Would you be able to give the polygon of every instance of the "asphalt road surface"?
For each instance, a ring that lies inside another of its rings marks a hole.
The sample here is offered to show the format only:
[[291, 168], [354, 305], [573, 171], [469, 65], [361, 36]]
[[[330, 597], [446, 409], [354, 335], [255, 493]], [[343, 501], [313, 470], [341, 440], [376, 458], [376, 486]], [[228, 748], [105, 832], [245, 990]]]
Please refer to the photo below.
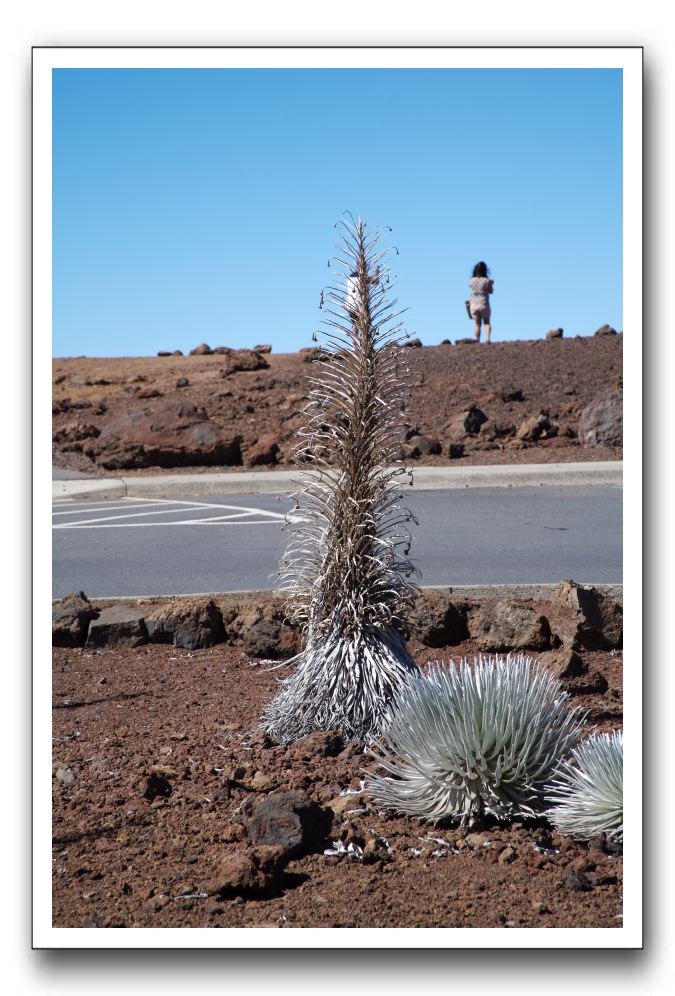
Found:
[[[231, 496], [179, 500], [130, 498], [102, 501], [56, 500], [53, 505], [53, 598], [74, 591], [83, 590], [90, 597], [185, 594], [274, 588], [276, 567], [289, 535], [281, 530], [290, 501], [269, 495]], [[412, 491], [405, 500], [420, 522], [413, 527], [411, 557], [421, 572], [420, 585], [538, 584], [572, 578], [583, 583], [622, 583], [622, 489], [617, 486], [565, 486]]]

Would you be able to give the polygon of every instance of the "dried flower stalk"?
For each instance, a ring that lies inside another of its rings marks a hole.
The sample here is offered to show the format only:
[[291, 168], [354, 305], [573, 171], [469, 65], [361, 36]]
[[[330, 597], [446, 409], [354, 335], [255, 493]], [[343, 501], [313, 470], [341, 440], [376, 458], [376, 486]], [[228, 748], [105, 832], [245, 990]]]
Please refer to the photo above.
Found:
[[290, 618], [303, 627], [305, 648], [292, 662], [295, 666], [264, 713], [263, 725], [276, 742], [291, 742], [315, 730], [338, 728], [350, 739], [375, 736], [397, 690], [417, 671], [401, 634], [401, 624], [418, 591], [410, 579], [415, 570], [408, 558], [410, 535], [405, 525], [414, 517], [401, 503], [400, 476], [407, 474], [400, 458], [408, 371], [400, 345], [404, 335], [396, 300], [390, 298], [391, 279], [387, 251], [380, 246], [381, 232], [368, 233], [364, 222], [350, 218], [339, 223], [340, 240], [335, 261], [343, 271], [341, 280], [322, 294], [321, 304], [327, 315], [319, 359], [314, 361], [311, 393], [304, 413], [307, 419], [294, 454], [296, 465], [313, 469], [301, 482], [289, 520], [293, 534], [280, 568], [280, 586], [288, 593], [287, 610]]

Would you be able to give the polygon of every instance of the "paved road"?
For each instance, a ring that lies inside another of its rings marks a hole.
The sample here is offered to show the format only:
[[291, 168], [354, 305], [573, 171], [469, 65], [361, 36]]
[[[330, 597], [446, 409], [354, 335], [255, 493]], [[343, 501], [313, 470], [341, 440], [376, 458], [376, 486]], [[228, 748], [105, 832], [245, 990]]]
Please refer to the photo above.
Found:
[[[53, 595], [58, 598], [73, 590], [83, 590], [91, 597], [196, 593], [274, 587], [276, 565], [287, 541], [281, 527], [289, 501], [266, 495], [194, 499], [123, 499], [93, 502], [54, 501], [53, 560]], [[622, 583], [622, 489], [617, 486], [569, 486], [413, 491], [406, 500], [420, 522], [413, 530], [412, 556], [422, 573], [421, 585], [548, 583], [571, 577], [581, 582]]]

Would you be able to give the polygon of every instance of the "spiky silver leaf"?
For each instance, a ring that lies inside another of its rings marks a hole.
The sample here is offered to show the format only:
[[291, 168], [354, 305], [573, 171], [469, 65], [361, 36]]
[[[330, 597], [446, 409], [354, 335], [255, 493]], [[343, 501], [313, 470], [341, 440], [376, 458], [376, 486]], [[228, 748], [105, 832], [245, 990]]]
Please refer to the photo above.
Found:
[[418, 592], [411, 578], [415, 571], [408, 557], [412, 513], [401, 504], [400, 477], [406, 474], [401, 457], [407, 374], [397, 302], [388, 296], [393, 284], [379, 232], [369, 235], [363, 222], [350, 219], [340, 223], [340, 243], [336, 262], [343, 271], [343, 279], [324, 293], [321, 302], [327, 317], [320, 362], [314, 361], [305, 427], [300, 431], [294, 462], [305, 471], [288, 520], [293, 533], [280, 569], [280, 587], [287, 592], [287, 615], [303, 628], [305, 647], [294, 661], [295, 667], [266, 711], [263, 724], [274, 739], [287, 743], [317, 729], [340, 727], [347, 736], [374, 736], [395, 690], [417, 669], [400, 635], [402, 621]]
[[588, 737], [573, 750], [571, 761], [566, 761], [550, 786], [551, 792], [547, 799], [555, 804], [547, 814], [550, 821], [559, 831], [577, 839], [588, 840], [604, 832], [610, 838], [621, 840], [623, 836], [623, 733], [619, 731]]
[[517, 816], [532, 816], [543, 807], [545, 787], [580, 732], [579, 710], [569, 708], [569, 697], [557, 680], [527, 656], [476, 657], [471, 668], [465, 658], [457, 665], [452, 662], [431, 664], [428, 674], [414, 677], [398, 697], [380, 741], [371, 752], [387, 775], [375, 774], [369, 778], [368, 791], [376, 805], [433, 822], [448, 819], [465, 821], [488, 813], [501, 819]]

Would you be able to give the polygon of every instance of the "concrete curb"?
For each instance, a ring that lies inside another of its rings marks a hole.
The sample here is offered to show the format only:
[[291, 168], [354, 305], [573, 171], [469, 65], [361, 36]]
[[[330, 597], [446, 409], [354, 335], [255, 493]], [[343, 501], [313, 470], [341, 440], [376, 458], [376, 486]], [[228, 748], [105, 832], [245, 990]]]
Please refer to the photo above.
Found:
[[[453, 594], [467, 598], [474, 597], [478, 599], [507, 598], [524, 598], [545, 599], [551, 595], [561, 582], [544, 582], [540, 583], [526, 583], [479, 585], [420, 585], [420, 592], [434, 592], [444, 595]], [[88, 595], [90, 602], [121, 603], [161, 603], [184, 599], [240, 598], [267, 598], [286, 599], [287, 593], [279, 589], [243, 589], [228, 591], [170, 594], [130, 595], [118, 596]], [[623, 593], [623, 583], [607, 583], [581, 582], [584, 588], [593, 587], [601, 593], [621, 597]], [[52, 598], [52, 603], [57, 602], [61, 598]]]
[[[56, 499], [116, 499], [122, 497], [159, 497], [221, 495], [282, 494], [293, 490], [302, 473], [297, 470], [208, 474], [151, 475], [114, 478], [98, 478], [52, 481], [52, 496]], [[469, 467], [425, 467], [413, 468], [414, 487], [420, 490], [438, 489], [481, 488], [562, 485], [622, 485], [622, 461], [610, 462], [500, 465]]]

